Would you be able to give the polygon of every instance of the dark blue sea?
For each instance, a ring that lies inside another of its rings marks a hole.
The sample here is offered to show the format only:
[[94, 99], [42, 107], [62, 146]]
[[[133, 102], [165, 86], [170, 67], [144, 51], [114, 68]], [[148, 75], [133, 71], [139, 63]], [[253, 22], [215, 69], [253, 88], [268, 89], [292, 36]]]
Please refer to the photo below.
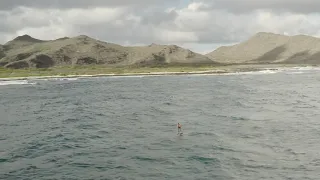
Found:
[[[143, 76], [127, 77], [76, 78], [12, 81], [0, 81], [0, 179], [9, 180], [139, 180], [145, 179], [150, 180], [178, 179], [183, 180], [272, 180], [318, 180], [320, 176], [320, 70], [315, 68], [296, 68], [243, 73], [216, 75]], [[177, 122], [182, 124], [183, 135], [177, 135]]]

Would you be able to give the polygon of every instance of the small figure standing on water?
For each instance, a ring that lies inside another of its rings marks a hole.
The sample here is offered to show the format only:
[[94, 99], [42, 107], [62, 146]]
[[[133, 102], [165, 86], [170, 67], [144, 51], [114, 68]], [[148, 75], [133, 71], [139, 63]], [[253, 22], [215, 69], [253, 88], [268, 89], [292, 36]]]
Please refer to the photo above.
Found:
[[181, 133], [181, 129], [182, 125], [179, 123], [177, 124], [178, 130], [178, 135], [179, 133], [180, 131]]

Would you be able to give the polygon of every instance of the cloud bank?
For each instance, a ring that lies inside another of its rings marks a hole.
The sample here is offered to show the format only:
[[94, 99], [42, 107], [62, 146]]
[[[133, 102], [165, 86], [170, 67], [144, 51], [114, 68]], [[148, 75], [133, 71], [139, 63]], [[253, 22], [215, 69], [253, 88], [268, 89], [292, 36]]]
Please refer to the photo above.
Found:
[[0, 45], [19, 35], [28, 34], [36, 38], [49, 40], [67, 36], [71, 37], [83, 34], [105, 41], [126, 45], [145, 45], [153, 43], [166, 44], [175, 44], [202, 53], [211, 51], [219, 46], [236, 43], [245, 40], [259, 31], [291, 35], [302, 34], [320, 36], [320, 17], [316, 7], [320, 6], [320, 1], [312, 0], [243, 0], [196, 0], [192, 1], [182, 0], [166, 0], [162, 1], [152, 0], [120, 0], [116, 1], [106, 0], [70, 0], [66, 1], [58, 0], [47, 1], [39, 0], [12, 0], [8, 1], [0, 1]]

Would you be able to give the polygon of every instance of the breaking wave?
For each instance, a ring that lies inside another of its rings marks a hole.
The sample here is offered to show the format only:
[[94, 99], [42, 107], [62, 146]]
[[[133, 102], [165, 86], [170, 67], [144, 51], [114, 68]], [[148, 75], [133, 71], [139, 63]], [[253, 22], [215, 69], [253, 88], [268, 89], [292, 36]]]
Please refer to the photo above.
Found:
[[0, 86], [13, 85], [35, 85], [36, 83], [34, 82], [30, 82], [26, 80], [11, 80], [9, 81], [0, 81]]

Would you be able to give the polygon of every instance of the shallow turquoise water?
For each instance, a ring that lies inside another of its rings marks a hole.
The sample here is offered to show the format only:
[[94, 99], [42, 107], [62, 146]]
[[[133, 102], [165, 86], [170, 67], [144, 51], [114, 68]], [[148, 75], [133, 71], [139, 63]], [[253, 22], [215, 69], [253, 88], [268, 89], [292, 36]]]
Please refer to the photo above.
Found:
[[[311, 71], [281, 72], [273, 74], [258, 74], [215, 76], [171, 76], [149, 77], [113, 77], [105, 78], [36, 80], [29, 82], [16, 81], [11, 84], [2, 82], [0, 93], [0, 179], [117, 179], [191, 179], [251, 180], [262, 179], [318, 179], [320, 174], [320, 110], [320, 72]], [[176, 126], [178, 122], [182, 123], [184, 135], [178, 137]]]

